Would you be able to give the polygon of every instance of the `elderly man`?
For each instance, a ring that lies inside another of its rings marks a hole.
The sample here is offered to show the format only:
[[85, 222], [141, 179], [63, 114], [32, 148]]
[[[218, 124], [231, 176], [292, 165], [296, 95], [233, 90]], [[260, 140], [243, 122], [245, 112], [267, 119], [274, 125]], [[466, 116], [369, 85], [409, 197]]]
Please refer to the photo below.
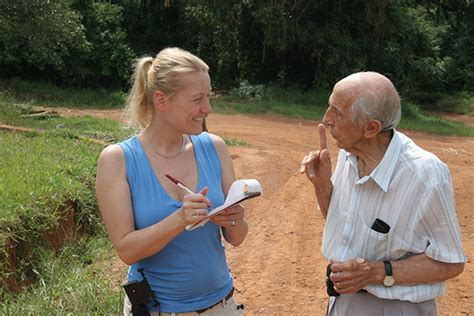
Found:
[[[323, 240], [323, 254], [329, 260], [327, 285], [329, 294], [328, 315], [437, 315], [435, 298], [443, 294], [445, 289], [445, 280], [459, 275], [463, 271], [465, 259], [454, 204], [453, 188], [448, 167], [434, 155], [417, 146], [410, 138], [395, 130], [401, 115], [400, 98], [393, 84], [383, 75], [373, 72], [363, 72], [350, 75], [336, 84], [329, 99], [329, 106], [319, 127], [320, 149], [303, 157], [301, 172], [305, 172], [314, 187], [320, 210], [326, 219]], [[331, 174], [330, 156], [326, 144], [325, 126], [329, 128], [340, 149], [334, 174]]]

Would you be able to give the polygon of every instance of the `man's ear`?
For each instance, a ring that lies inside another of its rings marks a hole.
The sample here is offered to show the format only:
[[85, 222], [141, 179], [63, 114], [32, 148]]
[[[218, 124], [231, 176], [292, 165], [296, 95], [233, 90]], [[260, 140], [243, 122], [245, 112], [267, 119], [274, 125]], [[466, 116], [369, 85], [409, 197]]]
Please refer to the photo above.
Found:
[[381, 122], [377, 120], [369, 120], [366, 124], [364, 132], [364, 136], [367, 138], [372, 138], [376, 136], [380, 133], [382, 126]]
[[166, 111], [168, 110], [166, 96], [162, 91], [157, 90], [157, 91], [154, 92], [153, 97], [153, 104], [155, 108], [156, 109], [162, 111]]

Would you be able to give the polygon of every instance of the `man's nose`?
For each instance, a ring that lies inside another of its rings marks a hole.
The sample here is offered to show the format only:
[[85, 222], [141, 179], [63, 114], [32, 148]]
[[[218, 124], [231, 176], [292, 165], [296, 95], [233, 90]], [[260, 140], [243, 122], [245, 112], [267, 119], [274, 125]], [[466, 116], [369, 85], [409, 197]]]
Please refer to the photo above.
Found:
[[332, 126], [333, 121], [331, 117], [331, 114], [329, 113], [329, 109], [327, 109], [322, 119], [322, 123], [327, 126]]

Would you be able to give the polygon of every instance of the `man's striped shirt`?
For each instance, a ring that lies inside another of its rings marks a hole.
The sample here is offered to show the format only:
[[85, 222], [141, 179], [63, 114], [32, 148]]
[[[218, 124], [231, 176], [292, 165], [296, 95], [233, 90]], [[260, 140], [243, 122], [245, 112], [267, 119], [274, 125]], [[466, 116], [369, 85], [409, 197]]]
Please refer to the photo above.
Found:
[[[383, 159], [370, 175], [360, 178], [358, 174], [358, 157], [340, 149], [337, 165], [332, 178], [333, 189], [323, 237], [323, 253], [326, 258], [341, 261], [357, 258], [365, 258], [372, 261], [398, 260], [422, 253], [435, 260], [444, 262], [455, 263], [465, 262], [466, 258], [462, 247], [459, 226], [456, 217], [453, 190], [449, 171], [446, 165], [433, 154], [422, 149], [402, 133], [395, 131]], [[445, 289], [445, 282], [409, 286], [395, 285], [391, 287], [381, 285], [370, 285], [365, 289], [370, 293], [381, 298], [405, 300], [419, 302], [435, 298], [443, 294]], [[390, 226], [390, 231], [386, 234], [380, 233], [370, 228], [378, 217]]]

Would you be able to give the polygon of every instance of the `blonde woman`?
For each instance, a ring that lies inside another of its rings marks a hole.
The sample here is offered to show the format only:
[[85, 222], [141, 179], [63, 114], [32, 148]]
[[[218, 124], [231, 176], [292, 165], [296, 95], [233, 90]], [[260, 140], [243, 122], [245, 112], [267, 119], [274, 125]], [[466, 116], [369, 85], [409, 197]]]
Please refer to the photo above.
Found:
[[[222, 204], [231, 184], [235, 179], [233, 164], [224, 141], [219, 137], [202, 131], [203, 121], [211, 111], [210, 101], [211, 83], [206, 63], [191, 53], [178, 48], [165, 48], [155, 58], [147, 57], [137, 60], [126, 111], [129, 121], [140, 129], [138, 134], [120, 143], [109, 146], [101, 153], [98, 164], [96, 189], [99, 206], [111, 240], [121, 260], [129, 266], [128, 281], [143, 281], [133, 286], [141, 286], [145, 277], [153, 293], [145, 307], [153, 315], [244, 315], [241, 306], [237, 305], [233, 297], [233, 280], [228, 267], [222, 237], [233, 246], [241, 245], [247, 234], [248, 226], [244, 218], [244, 208], [236, 206], [212, 218], [211, 222], [198, 229], [186, 232], [185, 227], [204, 218], [210, 207]], [[130, 316], [133, 309], [138, 314], [143, 305], [136, 307], [141, 298], [126, 296], [123, 313]], [[194, 193], [184, 192], [165, 176], [169, 175], [179, 180]], [[136, 295], [140, 290], [134, 289], [132, 294]]]

